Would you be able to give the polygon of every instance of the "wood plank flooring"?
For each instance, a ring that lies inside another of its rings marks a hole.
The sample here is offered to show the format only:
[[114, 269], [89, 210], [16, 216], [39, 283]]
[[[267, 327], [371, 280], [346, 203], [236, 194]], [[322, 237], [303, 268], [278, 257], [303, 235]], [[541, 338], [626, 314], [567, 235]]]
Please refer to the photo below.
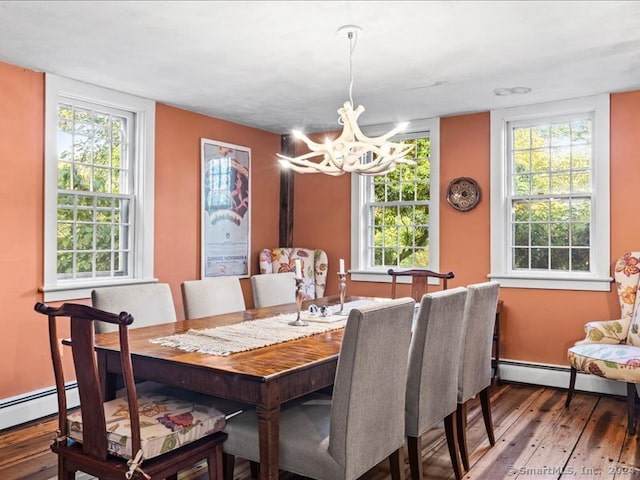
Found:
[[[474, 400], [469, 407], [468, 436], [471, 468], [464, 478], [487, 480], [512, 479], [526, 479], [640, 480], [640, 442], [637, 435], [630, 438], [626, 432], [626, 406], [624, 398], [604, 397], [588, 394], [576, 394], [569, 409], [564, 408], [565, 390], [510, 384], [493, 387], [491, 398], [496, 444], [492, 449], [489, 445], [478, 402]], [[55, 429], [55, 419], [46, 419], [25, 426], [0, 432], [0, 480], [52, 480], [56, 478], [56, 456], [49, 451], [49, 443]], [[454, 478], [447, 449], [442, 426], [438, 426], [423, 435], [423, 452], [424, 480], [449, 480]], [[390, 480], [388, 465], [384, 461], [363, 476], [361, 480]], [[207, 480], [206, 470], [202, 464], [180, 474], [180, 480]], [[247, 461], [237, 460], [234, 480], [250, 480], [250, 475]], [[282, 472], [281, 480], [302, 480], [302, 477]], [[94, 477], [78, 473], [75, 479], [88, 480]], [[406, 479], [409, 472], [406, 464]]]

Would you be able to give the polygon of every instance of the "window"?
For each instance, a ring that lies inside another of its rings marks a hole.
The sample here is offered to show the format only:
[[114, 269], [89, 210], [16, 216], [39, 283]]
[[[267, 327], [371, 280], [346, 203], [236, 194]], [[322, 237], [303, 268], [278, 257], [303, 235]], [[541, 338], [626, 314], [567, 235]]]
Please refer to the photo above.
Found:
[[392, 172], [380, 176], [352, 175], [352, 252], [351, 279], [366, 281], [389, 281], [387, 269], [419, 267], [438, 269], [438, 167], [439, 124], [438, 119], [411, 123], [414, 128], [425, 128], [420, 132], [404, 135], [394, 140], [413, 144], [414, 148], [411, 154], [416, 162], [415, 166], [401, 164]]
[[609, 290], [609, 99], [606, 95], [554, 103], [500, 110], [491, 112], [492, 144], [492, 277], [507, 287], [595, 290]]
[[46, 83], [45, 141], [46, 145], [45, 202], [45, 301], [89, 297], [91, 289], [101, 286], [153, 281], [153, 156], [155, 107], [154, 102], [47, 74]]

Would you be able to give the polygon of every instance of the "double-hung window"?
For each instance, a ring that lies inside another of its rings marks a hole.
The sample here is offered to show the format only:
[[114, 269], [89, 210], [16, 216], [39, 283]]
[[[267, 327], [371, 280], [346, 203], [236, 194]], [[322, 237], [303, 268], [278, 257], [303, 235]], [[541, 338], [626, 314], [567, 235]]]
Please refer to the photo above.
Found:
[[492, 125], [492, 277], [507, 287], [594, 290], [609, 290], [609, 100], [607, 95], [547, 104], [500, 110], [491, 112]]
[[422, 131], [397, 137], [393, 141], [400, 141], [415, 146], [408, 157], [415, 161], [415, 165], [400, 164], [391, 172], [384, 175], [352, 175], [352, 237], [351, 276], [352, 280], [377, 281], [390, 281], [386, 271], [390, 268], [401, 269], [416, 267], [438, 270], [438, 151], [439, 123], [437, 119], [419, 122]]
[[47, 74], [46, 79], [45, 249], [45, 301], [88, 297], [91, 289], [102, 286], [153, 281], [153, 186], [154, 102]]

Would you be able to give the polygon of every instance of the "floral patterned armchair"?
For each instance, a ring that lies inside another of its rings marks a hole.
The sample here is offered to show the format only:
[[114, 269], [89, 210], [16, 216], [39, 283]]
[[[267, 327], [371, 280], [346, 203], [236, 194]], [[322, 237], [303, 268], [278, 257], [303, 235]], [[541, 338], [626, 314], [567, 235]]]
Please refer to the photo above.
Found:
[[301, 262], [303, 283], [302, 288], [304, 299], [314, 299], [324, 296], [328, 266], [328, 258], [326, 252], [321, 249], [295, 248], [274, 248], [272, 249], [264, 249], [260, 252], [259, 263], [261, 274], [278, 273], [289, 272], [295, 270], [295, 260], [299, 259]]
[[640, 279], [640, 252], [625, 253], [616, 263], [614, 275], [621, 309], [621, 319], [589, 322], [585, 326], [586, 337], [568, 349], [568, 357], [571, 368], [570, 384], [566, 404], [568, 408], [573, 394], [577, 371], [627, 383], [628, 433], [635, 434], [635, 416], [636, 384], [640, 383], [640, 306], [640, 296], [636, 296]]

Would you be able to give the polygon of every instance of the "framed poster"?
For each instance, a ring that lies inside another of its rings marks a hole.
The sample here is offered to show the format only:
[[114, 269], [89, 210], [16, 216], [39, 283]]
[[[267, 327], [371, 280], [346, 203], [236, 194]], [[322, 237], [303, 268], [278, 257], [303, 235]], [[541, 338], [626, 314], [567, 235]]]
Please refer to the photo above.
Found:
[[249, 277], [250, 273], [250, 162], [251, 152], [249, 148], [201, 138], [201, 209], [202, 213], [201, 236], [201, 277], [230, 276]]

